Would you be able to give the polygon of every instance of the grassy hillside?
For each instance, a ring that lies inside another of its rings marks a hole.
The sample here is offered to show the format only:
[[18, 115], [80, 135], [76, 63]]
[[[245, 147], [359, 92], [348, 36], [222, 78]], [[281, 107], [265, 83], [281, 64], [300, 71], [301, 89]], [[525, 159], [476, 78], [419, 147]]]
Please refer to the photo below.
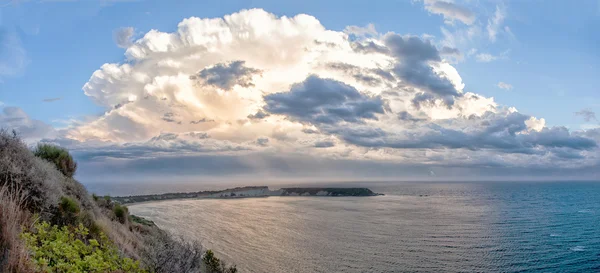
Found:
[[52, 145], [40, 145], [32, 151], [21, 141], [17, 134], [1, 130], [0, 135], [0, 272], [226, 272], [230, 273], [237, 272], [236, 266], [228, 267], [209, 250], [204, 250], [197, 242], [185, 242], [159, 229], [150, 221], [129, 214], [127, 207], [114, 202], [108, 197], [99, 197], [88, 193], [83, 185], [73, 178], [77, 165], [67, 150]]

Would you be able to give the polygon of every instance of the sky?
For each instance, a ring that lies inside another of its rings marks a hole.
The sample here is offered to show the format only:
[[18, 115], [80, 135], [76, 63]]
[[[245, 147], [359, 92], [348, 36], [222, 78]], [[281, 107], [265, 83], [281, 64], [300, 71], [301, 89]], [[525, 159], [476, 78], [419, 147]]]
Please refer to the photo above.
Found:
[[479, 1], [475, 0], [317, 1], [276, 1], [28, 0], [0, 0], [0, 127], [18, 132], [30, 146], [43, 141], [69, 148], [79, 162], [78, 179], [92, 181], [229, 180], [342, 179], [359, 180], [532, 179], [596, 179], [600, 177], [600, 122], [596, 114], [600, 109], [600, 53], [600, 1]]

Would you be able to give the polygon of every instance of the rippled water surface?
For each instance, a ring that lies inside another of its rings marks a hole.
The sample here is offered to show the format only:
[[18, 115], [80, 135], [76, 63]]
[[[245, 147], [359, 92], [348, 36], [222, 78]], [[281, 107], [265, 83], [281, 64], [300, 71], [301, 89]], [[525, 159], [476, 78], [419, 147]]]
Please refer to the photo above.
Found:
[[350, 186], [365, 186], [387, 195], [374, 197], [282, 197], [226, 199], [182, 200], [130, 205], [130, 212], [154, 220], [160, 227], [190, 239], [200, 240], [205, 246], [214, 250], [226, 260], [235, 262], [242, 272], [571, 272], [600, 272], [600, 183], [581, 183], [577, 182], [543, 183], [492, 182], [482, 183], [421, 183], [373, 183]]

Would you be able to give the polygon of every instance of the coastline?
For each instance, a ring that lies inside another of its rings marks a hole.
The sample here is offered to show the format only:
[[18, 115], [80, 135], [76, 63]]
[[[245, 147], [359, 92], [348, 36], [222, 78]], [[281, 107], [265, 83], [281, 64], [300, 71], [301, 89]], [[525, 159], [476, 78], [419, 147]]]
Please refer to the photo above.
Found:
[[384, 194], [374, 192], [367, 188], [283, 188], [275, 190], [271, 190], [266, 186], [249, 186], [215, 191], [208, 191], [177, 193], [170, 193], [147, 195], [137, 195], [112, 197], [112, 199], [124, 205], [153, 202], [175, 200], [226, 199], [249, 198], [263, 198], [273, 196], [300, 196], [323, 197], [357, 197], [380, 196]]

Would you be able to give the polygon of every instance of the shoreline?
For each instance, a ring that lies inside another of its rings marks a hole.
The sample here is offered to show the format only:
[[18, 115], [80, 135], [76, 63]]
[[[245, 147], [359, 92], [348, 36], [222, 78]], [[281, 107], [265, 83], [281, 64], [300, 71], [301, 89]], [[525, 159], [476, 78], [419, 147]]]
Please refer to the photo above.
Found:
[[374, 192], [367, 188], [283, 188], [275, 190], [271, 190], [266, 186], [248, 186], [216, 191], [206, 191], [179, 193], [170, 193], [146, 195], [141, 195], [121, 196], [111, 197], [112, 200], [124, 205], [150, 202], [191, 199], [193, 200], [208, 199], [226, 199], [249, 198], [261, 198], [275, 196], [300, 196], [323, 197], [357, 197], [380, 196], [384, 194]]

